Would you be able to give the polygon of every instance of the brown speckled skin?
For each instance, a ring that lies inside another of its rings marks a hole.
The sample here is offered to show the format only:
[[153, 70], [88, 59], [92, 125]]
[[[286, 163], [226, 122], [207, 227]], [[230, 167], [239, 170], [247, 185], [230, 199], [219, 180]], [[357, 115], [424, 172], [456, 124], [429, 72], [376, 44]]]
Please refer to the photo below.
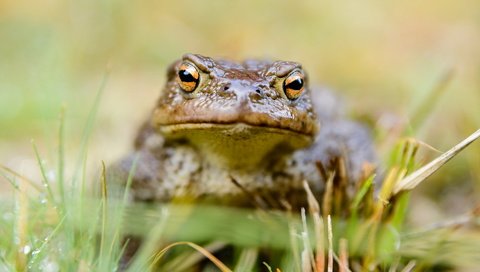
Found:
[[[305, 197], [302, 184], [305, 179], [319, 198], [324, 188], [324, 180], [317, 167], [317, 162], [323, 164], [328, 170], [335, 167], [333, 163], [340, 157], [344, 159], [350, 186], [354, 186], [362, 176], [362, 168], [365, 163], [375, 163], [375, 156], [368, 130], [358, 123], [345, 119], [338, 98], [327, 90], [310, 90], [307, 85], [304, 93], [296, 100], [289, 100], [282, 91], [282, 81], [294, 69], [303, 71], [301, 65], [295, 62], [250, 60], [241, 63], [223, 60], [216, 60], [198, 55], [188, 54], [170, 66], [165, 87], [150, 118], [142, 128], [135, 142], [135, 151], [109, 169], [109, 187], [114, 192], [121, 191], [134, 161], [137, 161], [131, 192], [131, 199], [142, 201], [169, 201], [175, 198], [232, 203], [236, 205], [247, 205], [262, 199], [263, 204], [272, 207], [279, 207], [280, 200], [303, 204]], [[181, 61], [192, 63], [200, 70], [200, 82], [194, 93], [185, 93], [175, 81]]]

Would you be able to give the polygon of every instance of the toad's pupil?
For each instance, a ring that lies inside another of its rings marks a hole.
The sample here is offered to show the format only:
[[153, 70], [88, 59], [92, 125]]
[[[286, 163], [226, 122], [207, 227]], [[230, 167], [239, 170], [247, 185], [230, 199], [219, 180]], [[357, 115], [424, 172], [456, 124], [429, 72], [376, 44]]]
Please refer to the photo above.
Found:
[[198, 80], [188, 71], [186, 70], [180, 70], [179, 72], [179, 76], [181, 80], [181, 81], [186, 82], [194, 82]]
[[303, 84], [304, 84], [302, 79], [300, 78], [298, 78], [296, 79], [288, 84], [287, 84], [286, 88], [287, 87], [294, 90], [299, 90], [303, 88]]

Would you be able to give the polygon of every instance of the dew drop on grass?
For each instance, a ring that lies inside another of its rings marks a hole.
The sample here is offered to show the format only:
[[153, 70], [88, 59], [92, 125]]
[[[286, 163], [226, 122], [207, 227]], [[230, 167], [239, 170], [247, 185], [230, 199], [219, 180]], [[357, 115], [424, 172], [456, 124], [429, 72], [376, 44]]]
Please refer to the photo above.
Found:
[[54, 170], [49, 170], [46, 174], [47, 177], [49, 181], [55, 181], [56, 177], [56, 174]]
[[32, 250], [31, 256], [32, 254], [32, 257], [40, 253], [40, 251], [41, 250], [37, 249], [33, 251]]
[[30, 253], [31, 251], [31, 247], [28, 245], [27, 245], [22, 248], [22, 252], [26, 255]]

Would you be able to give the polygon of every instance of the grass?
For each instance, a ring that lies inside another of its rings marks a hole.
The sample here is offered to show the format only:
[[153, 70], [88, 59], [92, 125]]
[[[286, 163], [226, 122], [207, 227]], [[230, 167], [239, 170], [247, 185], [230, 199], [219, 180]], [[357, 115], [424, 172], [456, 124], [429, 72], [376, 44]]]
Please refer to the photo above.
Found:
[[[271, 250], [284, 252], [277, 258], [272, 258], [268, 265], [283, 271], [331, 271], [332, 267], [348, 271], [357, 269], [408, 271], [408, 267], [425, 268], [435, 266], [457, 267], [478, 265], [479, 253], [470, 251], [480, 246], [479, 234], [457, 233], [458, 224], [451, 224], [421, 231], [404, 230], [402, 219], [406, 210], [401, 208], [408, 199], [407, 194], [392, 195], [389, 183], [398, 180], [398, 173], [403, 171], [392, 170], [385, 182], [379, 200], [368, 205], [370, 194], [365, 193], [365, 188], [372, 188], [366, 181], [357, 194], [347, 217], [322, 217], [319, 212], [324, 209], [311, 197], [309, 214], [303, 211], [300, 217], [296, 214], [245, 210], [222, 207], [161, 205], [151, 206], [136, 204], [125, 206], [124, 202], [113, 205], [105, 199], [93, 199], [80, 195], [71, 197], [68, 205], [51, 201], [47, 194], [28, 194], [24, 181], [18, 184], [14, 212], [6, 205], [2, 205], [4, 214], [11, 215], [2, 219], [2, 265], [7, 271], [46, 270], [57, 268], [61, 271], [112, 271], [118, 268], [122, 251], [122, 236], [126, 234], [142, 235], [147, 241], [137, 258], [133, 260], [131, 271], [144, 271], [158, 264], [167, 271], [174, 271], [167, 268], [187, 269], [194, 266], [205, 257], [222, 271], [230, 271], [228, 267], [236, 267], [236, 271], [250, 271], [260, 251]], [[224, 264], [210, 253], [232, 245], [239, 253], [232, 263]], [[469, 216], [468, 221], [478, 218], [478, 212]], [[457, 222], [461, 225], [466, 224], [464, 220]], [[207, 241], [223, 241], [211, 244]]]

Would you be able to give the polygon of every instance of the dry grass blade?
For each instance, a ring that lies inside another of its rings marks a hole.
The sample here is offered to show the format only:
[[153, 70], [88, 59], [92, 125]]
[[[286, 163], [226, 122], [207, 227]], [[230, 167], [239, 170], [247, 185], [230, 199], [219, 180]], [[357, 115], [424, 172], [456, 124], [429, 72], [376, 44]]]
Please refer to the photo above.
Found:
[[232, 270], [230, 269], [211, 253], [202, 247], [194, 243], [190, 242], [177, 242], [169, 245], [156, 254], [155, 253], [154, 259], [152, 263], [151, 268], [153, 268], [166, 252], [170, 249], [176, 246], [183, 245], [187, 245], [193, 248], [204, 255], [207, 258], [213, 263], [215, 264], [220, 271], [225, 272], [232, 272]]
[[302, 252], [302, 263], [303, 271], [312, 271], [312, 266], [314, 272], [317, 272], [315, 264], [315, 260], [310, 242], [308, 231], [306, 213], [304, 208], [301, 209], [302, 227], [303, 225], [302, 237], [304, 249]]
[[320, 206], [318, 202], [310, 188], [307, 181], [304, 181], [303, 184], [305, 190], [307, 194], [307, 200], [309, 208], [311, 214], [319, 213], [320, 211]]
[[480, 205], [477, 206], [477, 207], [465, 214], [459, 216], [455, 218], [445, 221], [434, 223], [430, 225], [425, 227], [421, 230], [420, 231], [409, 234], [410, 235], [415, 235], [419, 234], [433, 231], [441, 229], [448, 229], [446, 228], [454, 229], [459, 228], [475, 221], [480, 215], [480, 214], [478, 214], [480, 210]]
[[404, 268], [401, 272], [408, 272], [413, 271], [414, 267], [415, 269], [416, 262], [413, 260], [409, 262]]
[[324, 258], [325, 254], [324, 243], [324, 224], [323, 220], [320, 215], [320, 206], [317, 200], [311, 190], [307, 182], [304, 180], [304, 187], [307, 194], [307, 198], [310, 212], [313, 218], [314, 222], [314, 227], [316, 247], [315, 263], [314, 266], [317, 271], [324, 271], [325, 267], [325, 263]]
[[331, 172], [327, 180], [326, 185], [325, 191], [324, 193], [322, 206], [323, 216], [326, 217], [330, 215], [331, 213], [332, 208], [333, 188], [333, 181], [336, 174], [335, 172]]
[[414, 138], [409, 137], [405, 139], [408, 141], [413, 142], [416, 144], [416, 145], [427, 148], [427, 149], [438, 153], [442, 153], [442, 151], [425, 142]]
[[348, 258], [348, 243], [346, 239], [342, 238], [339, 243], [340, 243], [339, 250], [339, 272], [345, 272], [349, 271]]
[[417, 185], [427, 178], [435, 172], [442, 166], [474, 141], [480, 137], [480, 129], [479, 129], [464, 140], [423, 167], [422, 167], [406, 177], [395, 185], [393, 192], [395, 195], [402, 191], [414, 189]]
[[333, 272], [333, 238], [332, 223], [330, 215], [328, 215], [327, 220], [328, 238], [328, 256], [327, 271], [329, 272]]
[[[163, 271], [188, 271], [192, 269], [197, 264], [201, 262], [204, 258], [203, 253], [196, 251], [190, 251], [186, 252], [183, 252], [177, 256], [174, 257], [166, 263], [162, 268]], [[252, 271], [252, 268], [247, 267], [254, 265], [255, 259], [256, 261], [255, 249], [245, 249], [241, 254], [234, 271]], [[216, 252], [226, 247], [226, 244], [217, 241], [203, 246], [204, 250], [211, 252]]]
[[[342, 268], [345, 270], [342, 270], [346, 272], [359, 271], [363, 271], [366, 269], [362, 269], [360, 265], [356, 263], [352, 260], [352, 264], [354, 264], [355, 268], [354, 270], [351, 270], [348, 265], [344, 265], [343, 266], [342, 261], [338, 255], [334, 253], [333, 255], [334, 259], [339, 265], [338, 271], [340, 272]], [[347, 258], [347, 262], [348, 264], [348, 260]], [[347, 257], [348, 259], [348, 256]]]
[[308, 250], [306, 249], [305, 248], [302, 252], [301, 256], [302, 262], [302, 272], [311, 272], [312, 270], [312, 268], [310, 260], [310, 255]]
[[319, 213], [315, 213], [317, 214], [314, 214], [314, 225], [315, 229], [316, 245], [317, 250], [315, 258], [315, 266], [317, 269], [317, 271], [324, 271], [325, 267], [325, 262], [324, 258], [325, 254], [324, 243], [324, 222], [322, 218], [320, 217]]
[[378, 196], [378, 201], [375, 208], [373, 216], [373, 220], [380, 220], [382, 214], [385, 206], [389, 203], [389, 200], [392, 194], [392, 190], [406, 170], [404, 169], [400, 169], [397, 167], [392, 167], [388, 173], [386, 178], [384, 180]]

